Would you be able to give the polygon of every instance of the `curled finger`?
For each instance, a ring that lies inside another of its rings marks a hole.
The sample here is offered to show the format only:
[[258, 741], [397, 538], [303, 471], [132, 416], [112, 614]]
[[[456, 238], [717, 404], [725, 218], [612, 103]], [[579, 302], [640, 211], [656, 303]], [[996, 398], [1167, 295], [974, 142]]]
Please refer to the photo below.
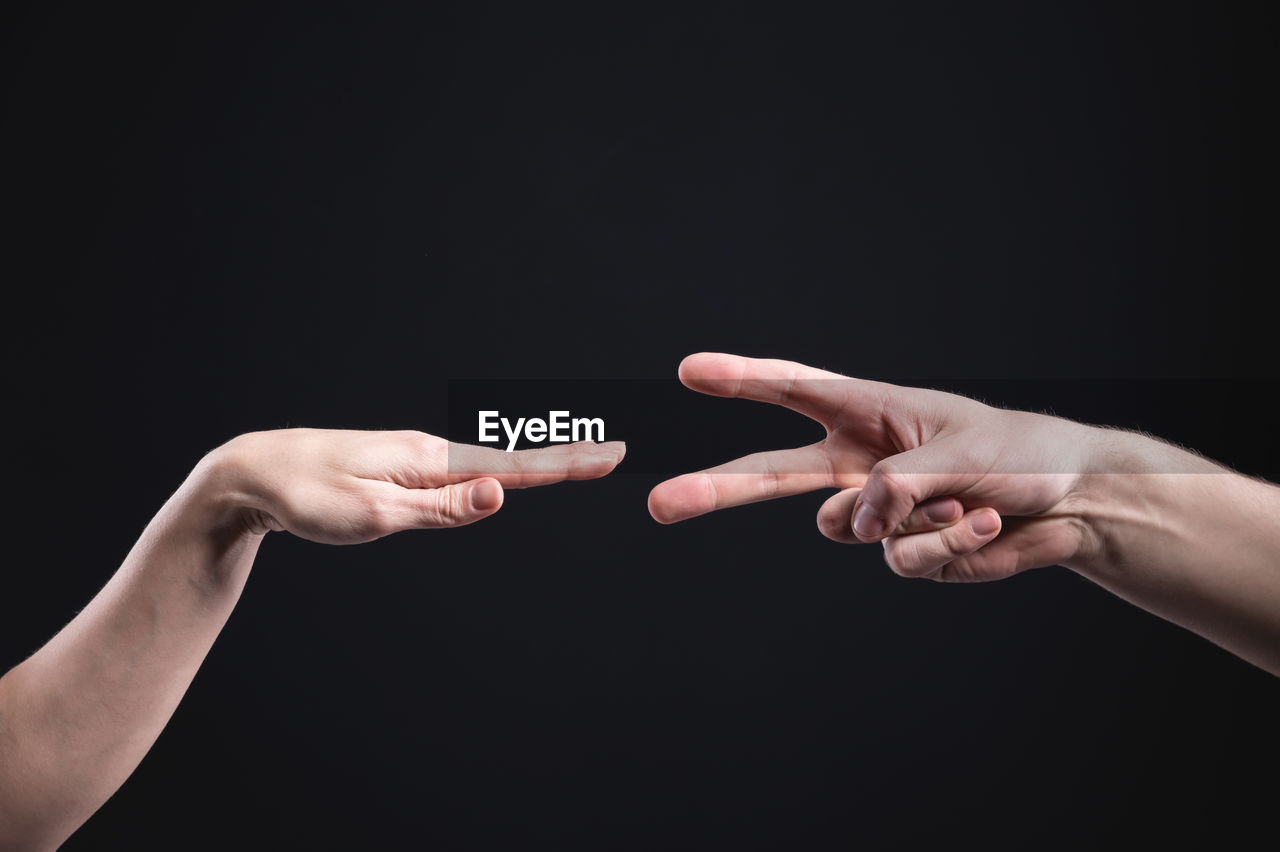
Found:
[[957, 524], [934, 531], [890, 536], [883, 541], [886, 562], [894, 572], [905, 577], [930, 577], [936, 575], [945, 565], [977, 551], [996, 538], [1001, 528], [1001, 518], [992, 508], [979, 508], [967, 512]]

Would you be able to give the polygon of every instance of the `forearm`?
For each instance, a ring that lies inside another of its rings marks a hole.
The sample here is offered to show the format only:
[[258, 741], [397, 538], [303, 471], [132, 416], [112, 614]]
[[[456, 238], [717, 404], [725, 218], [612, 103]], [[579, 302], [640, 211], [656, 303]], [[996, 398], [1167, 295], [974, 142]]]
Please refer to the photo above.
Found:
[[206, 459], [152, 520], [117, 572], [77, 617], [35, 654], [0, 679], [0, 848], [52, 848], [66, 838], [113, 794], [143, 758], [171, 716], [238, 599], [261, 539], [236, 522], [223, 471]]
[[1120, 471], [1087, 475], [1082, 493], [1085, 519], [1093, 534], [1092, 546], [1069, 566], [1130, 602], [1196, 632], [1272, 673], [1280, 674], [1280, 488], [1234, 473], [1176, 448], [1138, 436], [1116, 434], [1109, 443], [1111, 457], [1106, 466]]

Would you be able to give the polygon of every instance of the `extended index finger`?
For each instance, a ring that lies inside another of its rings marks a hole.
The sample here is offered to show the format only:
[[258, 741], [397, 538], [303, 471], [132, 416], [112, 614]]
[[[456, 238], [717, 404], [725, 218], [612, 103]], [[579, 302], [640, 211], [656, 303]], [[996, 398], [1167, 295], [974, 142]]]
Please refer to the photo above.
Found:
[[833, 468], [824, 446], [820, 443], [805, 447], [752, 454], [702, 471], [682, 475], [660, 483], [652, 489], [647, 503], [651, 514], [659, 523], [669, 524], [721, 509], [805, 493], [822, 488], [861, 486], [866, 474], [839, 474]]
[[447, 482], [454, 483], [482, 477], [495, 477], [504, 488], [520, 488], [550, 484], [562, 481], [598, 478], [611, 472], [625, 455], [626, 443], [619, 441], [599, 443], [584, 441], [570, 444], [558, 444], [539, 448], [509, 452], [498, 449], [451, 442], [448, 448]]
[[850, 406], [864, 407], [881, 404], [886, 386], [881, 383], [852, 378], [787, 360], [751, 358], [723, 353], [698, 353], [686, 357], [679, 366], [680, 381], [691, 389], [714, 396], [750, 399], [784, 406], [827, 425], [838, 419], [841, 411]]

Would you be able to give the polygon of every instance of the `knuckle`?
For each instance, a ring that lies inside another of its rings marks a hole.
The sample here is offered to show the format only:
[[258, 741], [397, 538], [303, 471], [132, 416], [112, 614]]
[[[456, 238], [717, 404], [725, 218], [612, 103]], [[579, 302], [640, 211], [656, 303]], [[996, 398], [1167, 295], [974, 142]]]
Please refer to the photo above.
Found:
[[458, 488], [447, 488], [442, 490], [440, 504], [442, 519], [445, 523], [457, 523], [466, 514], [462, 491]]
[[703, 474], [702, 479], [706, 492], [706, 498], [709, 505], [716, 508], [720, 508], [721, 504], [719, 492], [714, 475]]
[[[884, 459], [877, 463], [871, 470], [866, 491], [878, 491], [878, 495], [873, 495], [873, 504], [880, 508], [885, 504], [909, 499], [911, 503], [915, 504], [913, 485], [910, 475], [902, 471], [895, 462], [889, 459]], [[872, 482], [879, 483], [879, 489], [871, 489]]]
[[362, 527], [363, 531], [375, 536], [381, 536], [392, 532], [394, 528], [394, 509], [385, 498], [378, 496], [366, 497], [363, 508]]
[[423, 497], [419, 512], [420, 517], [423, 523], [428, 526], [441, 526], [447, 517], [442, 505], [443, 499], [440, 492], [429, 492]]
[[427, 493], [418, 501], [415, 514], [420, 524], [427, 527], [441, 526], [442, 516], [439, 507], [438, 497], [432, 493]]
[[467, 513], [464, 497], [459, 488], [450, 487], [437, 490], [432, 496], [429, 506], [428, 515], [429, 519], [434, 525], [443, 526], [449, 526], [456, 525], [462, 521]]
[[917, 507], [909, 512], [907, 516], [894, 530], [894, 534], [909, 534], [927, 528], [923, 515], [921, 510]]
[[974, 550], [974, 543], [966, 533], [963, 525], [958, 525], [940, 532], [943, 546], [949, 555], [954, 558], [966, 555]]
[[781, 487], [781, 482], [779, 474], [771, 463], [766, 462], [764, 471], [761, 475], [761, 489], [763, 494], [766, 499], [773, 499], [780, 493]]
[[408, 450], [423, 458], [432, 458], [443, 450], [447, 443], [444, 439], [424, 432], [413, 430], [406, 430], [396, 434], [399, 441], [403, 443]]
[[870, 470], [870, 477], [879, 479], [883, 484], [890, 484], [895, 481], [895, 478], [901, 476], [901, 471], [896, 462], [889, 458], [885, 458], [877, 462]]

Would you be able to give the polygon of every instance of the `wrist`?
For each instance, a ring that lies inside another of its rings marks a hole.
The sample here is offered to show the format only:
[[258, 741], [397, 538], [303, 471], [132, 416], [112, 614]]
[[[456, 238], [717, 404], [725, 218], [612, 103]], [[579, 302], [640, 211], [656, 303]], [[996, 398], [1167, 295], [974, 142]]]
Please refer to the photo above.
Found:
[[200, 460], [180, 490], [185, 502], [184, 512], [198, 528], [216, 540], [231, 541], [244, 537], [261, 538], [271, 527], [264, 522], [257, 493], [258, 470], [246, 435], [241, 435], [211, 451]]
[[1198, 455], [1142, 434], [1104, 427], [1087, 427], [1092, 432], [1083, 470], [1072, 496], [1073, 508], [1082, 526], [1081, 546], [1067, 566], [1091, 576], [1128, 567], [1143, 548], [1132, 546], [1149, 538], [1172, 541], [1194, 526], [1194, 518], [1181, 516], [1208, 498], [1204, 491], [1232, 472]]
[[265, 532], [253, 529], [251, 492], [252, 468], [246, 465], [247, 459], [232, 442], [206, 454], [148, 525], [135, 548], [150, 575], [163, 578], [163, 588], [196, 593], [204, 605], [215, 601], [235, 599], [243, 585]]

